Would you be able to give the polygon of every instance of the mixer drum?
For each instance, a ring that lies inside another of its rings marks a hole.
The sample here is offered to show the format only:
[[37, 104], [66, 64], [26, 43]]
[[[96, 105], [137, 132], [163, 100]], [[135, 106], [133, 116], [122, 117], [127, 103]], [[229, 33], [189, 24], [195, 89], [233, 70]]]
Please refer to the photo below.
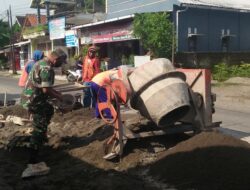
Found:
[[161, 58], [162, 59], [156, 59], [141, 66], [136, 69], [129, 77], [130, 84], [132, 89], [132, 94], [130, 102], [131, 103], [131, 107], [139, 111], [141, 115], [153, 121], [157, 126], [161, 127], [168, 126], [179, 120], [187, 114], [190, 108], [190, 102], [189, 97], [188, 86], [185, 81], [186, 77], [182, 72], [176, 71], [169, 60]]

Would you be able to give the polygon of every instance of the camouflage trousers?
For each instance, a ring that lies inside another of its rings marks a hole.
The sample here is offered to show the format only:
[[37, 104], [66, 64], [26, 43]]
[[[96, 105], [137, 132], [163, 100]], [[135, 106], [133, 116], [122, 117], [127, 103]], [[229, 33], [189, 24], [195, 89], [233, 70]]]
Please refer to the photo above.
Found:
[[46, 142], [47, 138], [47, 128], [54, 113], [54, 109], [52, 105], [47, 102], [47, 100], [43, 99], [40, 100], [35, 102], [31, 104], [30, 109], [31, 107], [31, 113], [33, 113], [33, 121], [32, 126], [33, 124], [33, 130], [30, 141], [30, 148], [37, 150]]

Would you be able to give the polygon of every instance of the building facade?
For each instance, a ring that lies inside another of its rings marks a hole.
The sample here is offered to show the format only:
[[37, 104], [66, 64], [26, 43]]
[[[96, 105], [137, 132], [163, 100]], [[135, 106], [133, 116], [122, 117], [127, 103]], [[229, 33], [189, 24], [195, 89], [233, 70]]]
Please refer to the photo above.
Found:
[[122, 17], [130, 14], [150, 12], [158, 12], [165, 11], [169, 12], [175, 27], [177, 43], [176, 48], [177, 58], [181, 57], [186, 59], [179, 59], [182, 61], [189, 58], [193, 60], [202, 56], [202, 59], [209, 59], [213, 53], [217, 55], [217, 56], [222, 58], [226, 55], [228, 55], [237, 61], [244, 57], [244, 61], [246, 61], [246, 54], [250, 53], [250, 36], [248, 35], [250, 32], [250, 26], [249, 22], [250, 18], [250, 3], [243, 0], [232, 0], [230, 1], [222, 0], [145, 0], [107, 0], [107, 5], [106, 9], [107, 13], [107, 18], [112, 19]]

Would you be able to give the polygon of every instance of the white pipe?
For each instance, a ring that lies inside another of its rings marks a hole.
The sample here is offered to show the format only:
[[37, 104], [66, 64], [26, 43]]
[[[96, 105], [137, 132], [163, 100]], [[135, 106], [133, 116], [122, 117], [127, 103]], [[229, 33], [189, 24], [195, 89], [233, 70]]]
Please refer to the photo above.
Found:
[[105, 0], [105, 12], [107, 15], [108, 11], [108, 0]]
[[7, 107], [7, 92], [5, 92], [4, 97], [4, 107]]
[[179, 13], [184, 12], [188, 10], [188, 7], [184, 8], [186, 9], [176, 11], [176, 49], [177, 53], [178, 51], [179, 46], [178, 48], [179, 43], [178, 45], [179, 39]]
[[55, 50], [54, 49], [54, 40], [51, 40], [51, 51]]

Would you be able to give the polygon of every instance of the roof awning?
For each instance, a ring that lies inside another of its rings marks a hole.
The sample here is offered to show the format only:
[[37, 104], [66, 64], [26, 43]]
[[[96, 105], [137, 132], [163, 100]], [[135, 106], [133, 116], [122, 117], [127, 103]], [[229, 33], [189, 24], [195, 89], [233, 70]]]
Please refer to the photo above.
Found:
[[100, 21], [101, 19], [103, 22], [104, 18], [105, 20], [106, 14], [100, 13], [96, 13], [94, 14], [78, 14], [72, 17], [67, 18], [66, 21], [67, 24], [81, 25], [81, 26], [89, 23], [96, 22]]
[[133, 18], [134, 16], [134, 14], [130, 15], [129, 15], [121, 17], [110, 19], [102, 21], [91, 23], [77, 26], [70, 28], [73, 29], [78, 29], [87, 27], [94, 26], [102, 24], [109, 23], [121, 20], [130, 19], [128, 18]]
[[[0, 54], [7, 53], [11, 51], [11, 48], [9, 46], [8, 48], [2, 49], [0, 50]], [[5, 45], [5, 47], [6, 47], [6, 46]]]
[[218, 9], [228, 9], [237, 11], [248, 12], [250, 11], [250, 1], [248, 0], [229, 0], [231, 1], [225, 0], [179, 0], [180, 4], [185, 6], [189, 6], [194, 7], [192, 6], [203, 7], [208, 7]]
[[[57, 5], [62, 4], [70, 4], [74, 5], [75, 3], [75, 2], [68, 0], [41, 0], [39, 4], [40, 4], [40, 8], [43, 9], [47, 8], [45, 7], [45, 3], [49, 3], [50, 4], [50, 8], [52, 9], [56, 9], [57, 7]], [[30, 7], [31, 8], [37, 8], [37, 4], [36, 0], [31, 0]]]
[[29, 39], [28, 41], [24, 41], [17, 43], [14, 44], [14, 46], [16, 46], [20, 47], [20, 46], [29, 44], [31, 41]]

